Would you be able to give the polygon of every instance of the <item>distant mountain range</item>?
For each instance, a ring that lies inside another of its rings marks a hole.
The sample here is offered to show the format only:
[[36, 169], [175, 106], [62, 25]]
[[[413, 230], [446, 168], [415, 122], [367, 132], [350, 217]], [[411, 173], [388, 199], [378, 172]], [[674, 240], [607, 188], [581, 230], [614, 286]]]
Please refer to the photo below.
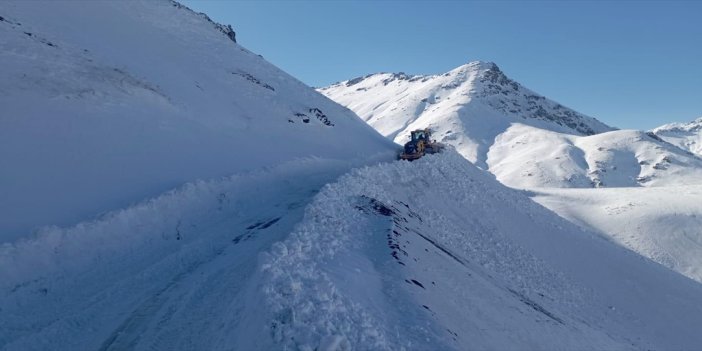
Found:
[[702, 159], [686, 151], [699, 151], [699, 122], [695, 125], [672, 125], [666, 130], [657, 130], [648, 134], [641, 131], [620, 131], [593, 118], [579, 113], [530, 90], [506, 76], [493, 62], [471, 62], [443, 74], [423, 76], [400, 73], [378, 73], [341, 82], [317, 90], [351, 109], [377, 130], [399, 144], [406, 142], [410, 130], [428, 127], [432, 129], [437, 140], [454, 146], [460, 154], [481, 168], [491, 171], [502, 183], [515, 187], [600, 187], [647, 186], [702, 183]]
[[693, 121], [686, 123], [673, 123], [664, 125], [654, 129], [651, 132], [662, 139], [681, 148], [696, 154], [702, 156], [702, 117], [701, 117]]

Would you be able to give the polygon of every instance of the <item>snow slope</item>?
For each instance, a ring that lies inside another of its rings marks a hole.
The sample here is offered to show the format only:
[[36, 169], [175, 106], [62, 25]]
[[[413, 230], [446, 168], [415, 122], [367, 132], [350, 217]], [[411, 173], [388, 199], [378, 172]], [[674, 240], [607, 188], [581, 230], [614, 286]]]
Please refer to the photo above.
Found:
[[41, 238], [0, 249], [0, 268], [1, 287], [0, 350], [48, 349], [297, 349], [304, 350], [393, 349], [693, 349], [702, 343], [698, 327], [702, 321], [702, 286], [572, 224], [530, 200], [523, 192], [506, 188], [451, 150], [410, 163], [394, 162], [358, 169], [325, 186], [348, 167], [348, 162], [312, 159], [218, 181], [193, 183], [155, 199], [72, 228], [48, 230]]
[[401, 73], [386, 73], [374, 74], [345, 81], [320, 89], [322, 93], [352, 110], [382, 134], [403, 145], [412, 129], [430, 127], [434, 130], [436, 139], [454, 146], [466, 158], [482, 168], [487, 168], [487, 154], [495, 139], [515, 122], [547, 130], [577, 135], [589, 135], [613, 129], [593, 118], [585, 116], [533, 92], [507, 77], [493, 62], [471, 62], [444, 74], [421, 76], [414, 76]]
[[109, 210], [123, 207], [195, 179], [208, 179], [310, 156], [344, 159], [395, 148], [353, 114], [234, 42], [231, 30], [172, 1], [0, 1], [0, 153], [0, 242], [10, 241], [46, 224], [68, 225]]
[[277, 340], [290, 348], [312, 349], [330, 341], [362, 349], [553, 349], [694, 349], [702, 340], [695, 325], [702, 317], [702, 310], [697, 303], [702, 286], [578, 228], [530, 201], [521, 193], [502, 186], [452, 152], [411, 163], [399, 162], [358, 170], [325, 188], [309, 207], [305, 219], [284, 243], [275, 245], [263, 268], [274, 287], [271, 293]]
[[702, 283], [702, 196], [702, 186], [691, 186], [687, 185], [649, 188], [589, 189], [540, 189], [532, 191], [536, 201], [579, 225], [598, 231], [615, 242]]
[[673, 123], [664, 125], [656, 128], [651, 131], [654, 134], [665, 141], [696, 154], [702, 156], [702, 117], [688, 123]]
[[631, 130], [619, 130], [588, 136], [578, 136], [554, 132], [521, 124], [514, 124], [496, 138], [488, 153], [487, 163], [490, 171], [505, 185], [520, 188], [539, 188], [544, 187], [567, 188], [657, 186], [695, 184], [702, 184], [702, 159], [656, 138], [644, 132]]

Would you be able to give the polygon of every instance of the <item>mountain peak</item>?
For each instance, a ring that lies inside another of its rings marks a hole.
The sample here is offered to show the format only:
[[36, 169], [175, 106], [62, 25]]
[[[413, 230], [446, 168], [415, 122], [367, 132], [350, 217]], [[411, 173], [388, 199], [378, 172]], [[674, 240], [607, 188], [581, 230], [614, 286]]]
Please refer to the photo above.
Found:
[[692, 121], [684, 123], [679, 122], [666, 124], [658, 127], [652, 130], [655, 133], [670, 131], [691, 132], [693, 131], [702, 130], [702, 116]]
[[534, 92], [506, 76], [494, 62], [484, 61], [471, 61], [443, 74], [411, 76], [403, 73], [370, 75], [320, 89], [323, 94], [348, 107], [383, 134], [398, 143], [402, 143], [411, 129], [430, 127], [436, 130], [437, 139], [455, 146], [462, 155], [482, 167], [486, 167], [487, 153], [493, 140], [513, 123], [518, 123], [555, 132], [577, 135], [591, 135], [614, 129], [593, 118], [583, 115]]
[[451, 71], [467, 70], [476, 71], [488, 71], [486, 70], [500, 71], [499, 67], [494, 62], [488, 61], [483, 61], [477, 60], [479, 61], [472, 61], [457, 67]]
[[473, 61], [457, 67], [443, 74], [438, 75], [441, 76], [465, 76], [466, 78], [471, 77], [479, 77], [480, 80], [483, 80], [485, 76], [496, 77], [504, 75], [498, 66], [494, 62], [486, 61]]

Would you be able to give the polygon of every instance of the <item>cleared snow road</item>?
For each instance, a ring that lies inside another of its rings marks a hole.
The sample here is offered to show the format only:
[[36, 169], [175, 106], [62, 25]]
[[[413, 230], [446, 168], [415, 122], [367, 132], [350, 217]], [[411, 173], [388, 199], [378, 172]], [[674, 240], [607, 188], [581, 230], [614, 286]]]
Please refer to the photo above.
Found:
[[304, 160], [297, 163], [219, 181], [195, 183], [129, 209], [111, 214], [100, 220], [67, 229], [48, 228], [38, 239], [0, 249], [0, 264], [15, 270], [1, 270], [3, 288], [0, 306], [3, 316], [0, 320], [0, 348], [7, 350], [44, 349], [98, 349], [102, 350], [147, 349], [218, 349], [231, 347], [231, 331], [241, 329], [248, 321], [243, 315], [255, 315], [261, 300], [252, 284], [258, 265], [258, 255], [268, 249], [273, 242], [283, 240], [303, 217], [304, 209], [320, 188], [348, 170], [350, 163], [322, 160]]

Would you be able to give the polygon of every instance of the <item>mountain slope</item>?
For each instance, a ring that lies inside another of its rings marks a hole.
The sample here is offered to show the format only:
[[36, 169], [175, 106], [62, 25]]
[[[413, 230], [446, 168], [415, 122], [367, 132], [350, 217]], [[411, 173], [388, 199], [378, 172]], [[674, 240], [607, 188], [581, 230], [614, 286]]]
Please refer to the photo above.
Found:
[[688, 123], [674, 123], [668, 124], [655, 128], [651, 132], [660, 138], [683, 149], [702, 156], [702, 117]]
[[0, 174], [0, 242], [14, 239], [39, 226], [48, 224], [67, 225], [112, 209], [119, 208], [198, 178], [205, 179], [276, 164], [301, 157], [351, 158], [395, 147], [353, 114], [234, 42], [231, 30], [174, 2], [141, 0], [124, 2], [44, 1], [4, 1], [0, 3], [0, 102], [0, 160], [3, 170]]
[[626, 188], [589, 190], [581, 189], [539, 189], [533, 191], [534, 199], [541, 204], [568, 219], [582, 226], [598, 231], [615, 242], [697, 281], [702, 282], [702, 204], [699, 200], [702, 195], [702, 186], [689, 185], [643, 188]]
[[592, 118], [580, 114], [530, 91], [504, 75], [494, 63], [473, 62], [441, 75], [425, 76], [410, 76], [403, 74], [375, 74], [346, 81], [318, 90], [353, 110], [380, 132], [400, 144], [405, 142], [410, 130], [428, 127], [433, 129], [437, 140], [452, 145], [466, 158], [480, 167], [493, 173], [502, 183], [519, 188], [548, 187], [579, 188], [595, 187], [658, 186], [673, 184], [702, 184], [702, 159], [687, 153], [652, 135], [636, 131], [617, 131]]
[[[702, 342], [697, 326], [702, 322], [702, 286], [576, 226], [531, 201], [523, 192], [506, 188], [451, 150], [412, 163], [395, 162], [357, 169], [333, 182], [349, 163], [317, 159], [217, 181], [195, 183], [98, 221], [63, 230], [52, 229], [36, 240], [0, 249], [0, 268], [11, 264], [14, 270], [0, 270], [0, 304], [4, 318], [0, 319], [0, 348], [8, 350], [89, 348], [106, 350], [131, 349], [432, 349], [581, 349], [691, 349]], [[114, 233], [129, 233], [118, 241]]]
[[437, 140], [453, 145], [466, 158], [482, 168], [487, 168], [486, 160], [488, 151], [494, 139], [514, 123], [520, 123], [548, 130], [577, 135], [591, 135], [613, 129], [595, 119], [578, 113], [531, 91], [505, 76], [494, 63], [472, 62], [444, 74], [425, 76], [412, 76], [401, 73], [397, 74], [381, 73], [353, 79], [319, 89], [322, 93], [352, 110], [381, 133], [403, 145], [412, 129], [427, 127], [434, 129]]
[[520, 124], [514, 124], [496, 138], [488, 154], [487, 162], [489, 169], [504, 185], [520, 188], [553, 187], [562, 188], [617, 187], [659, 186], [693, 184], [702, 184], [702, 159], [640, 131], [628, 130], [613, 131], [590, 136], [578, 136], [553, 132]]
[[[0, 104], [11, 112], [0, 119], [0, 159], [9, 171], [2, 173], [3, 228], [71, 222], [107, 208], [122, 208], [74, 225], [44, 227], [34, 234], [0, 246], [0, 350], [58, 349], [139, 350], [256, 349], [342, 350], [357, 349], [691, 349], [702, 343], [702, 286], [570, 223], [531, 201], [524, 192], [507, 188], [451, 150], [412, 162], [387, 162], [396, 147], [347, 111], [235, 44], [232, 31], [171, 2], [133, 1], [125, 2], [0, 2], [0, 40], [3, 80]], [[152, 198], [143, 198], [191, 179], [213, 177], [209, 181], [194, 180]], [[139, 201], [124, 207], [122, 201]]]
[[[329, 339], [361, 348], [478, 349], [544, 349], [685, 349], [701, 342], [698, 332], [686, 323], [702, 319], [702, 309], [694, 304], [702, 286], [578, 228], [534, 203], [518, 192], [504, 187], [450, 151], [443, 155], [427, 157], [414, 163], [398, 162], [352, 172], [321, 192], [308, 209], [305, 220], [283, 245], [276, 245], [264, 266], [274, 287], [271, 296], [277, 336], [283, 345], [312, 348]], [[294, 289], [296, 285], [314, 289]], [[678, 297], [665, 297], [668, 292]]]

